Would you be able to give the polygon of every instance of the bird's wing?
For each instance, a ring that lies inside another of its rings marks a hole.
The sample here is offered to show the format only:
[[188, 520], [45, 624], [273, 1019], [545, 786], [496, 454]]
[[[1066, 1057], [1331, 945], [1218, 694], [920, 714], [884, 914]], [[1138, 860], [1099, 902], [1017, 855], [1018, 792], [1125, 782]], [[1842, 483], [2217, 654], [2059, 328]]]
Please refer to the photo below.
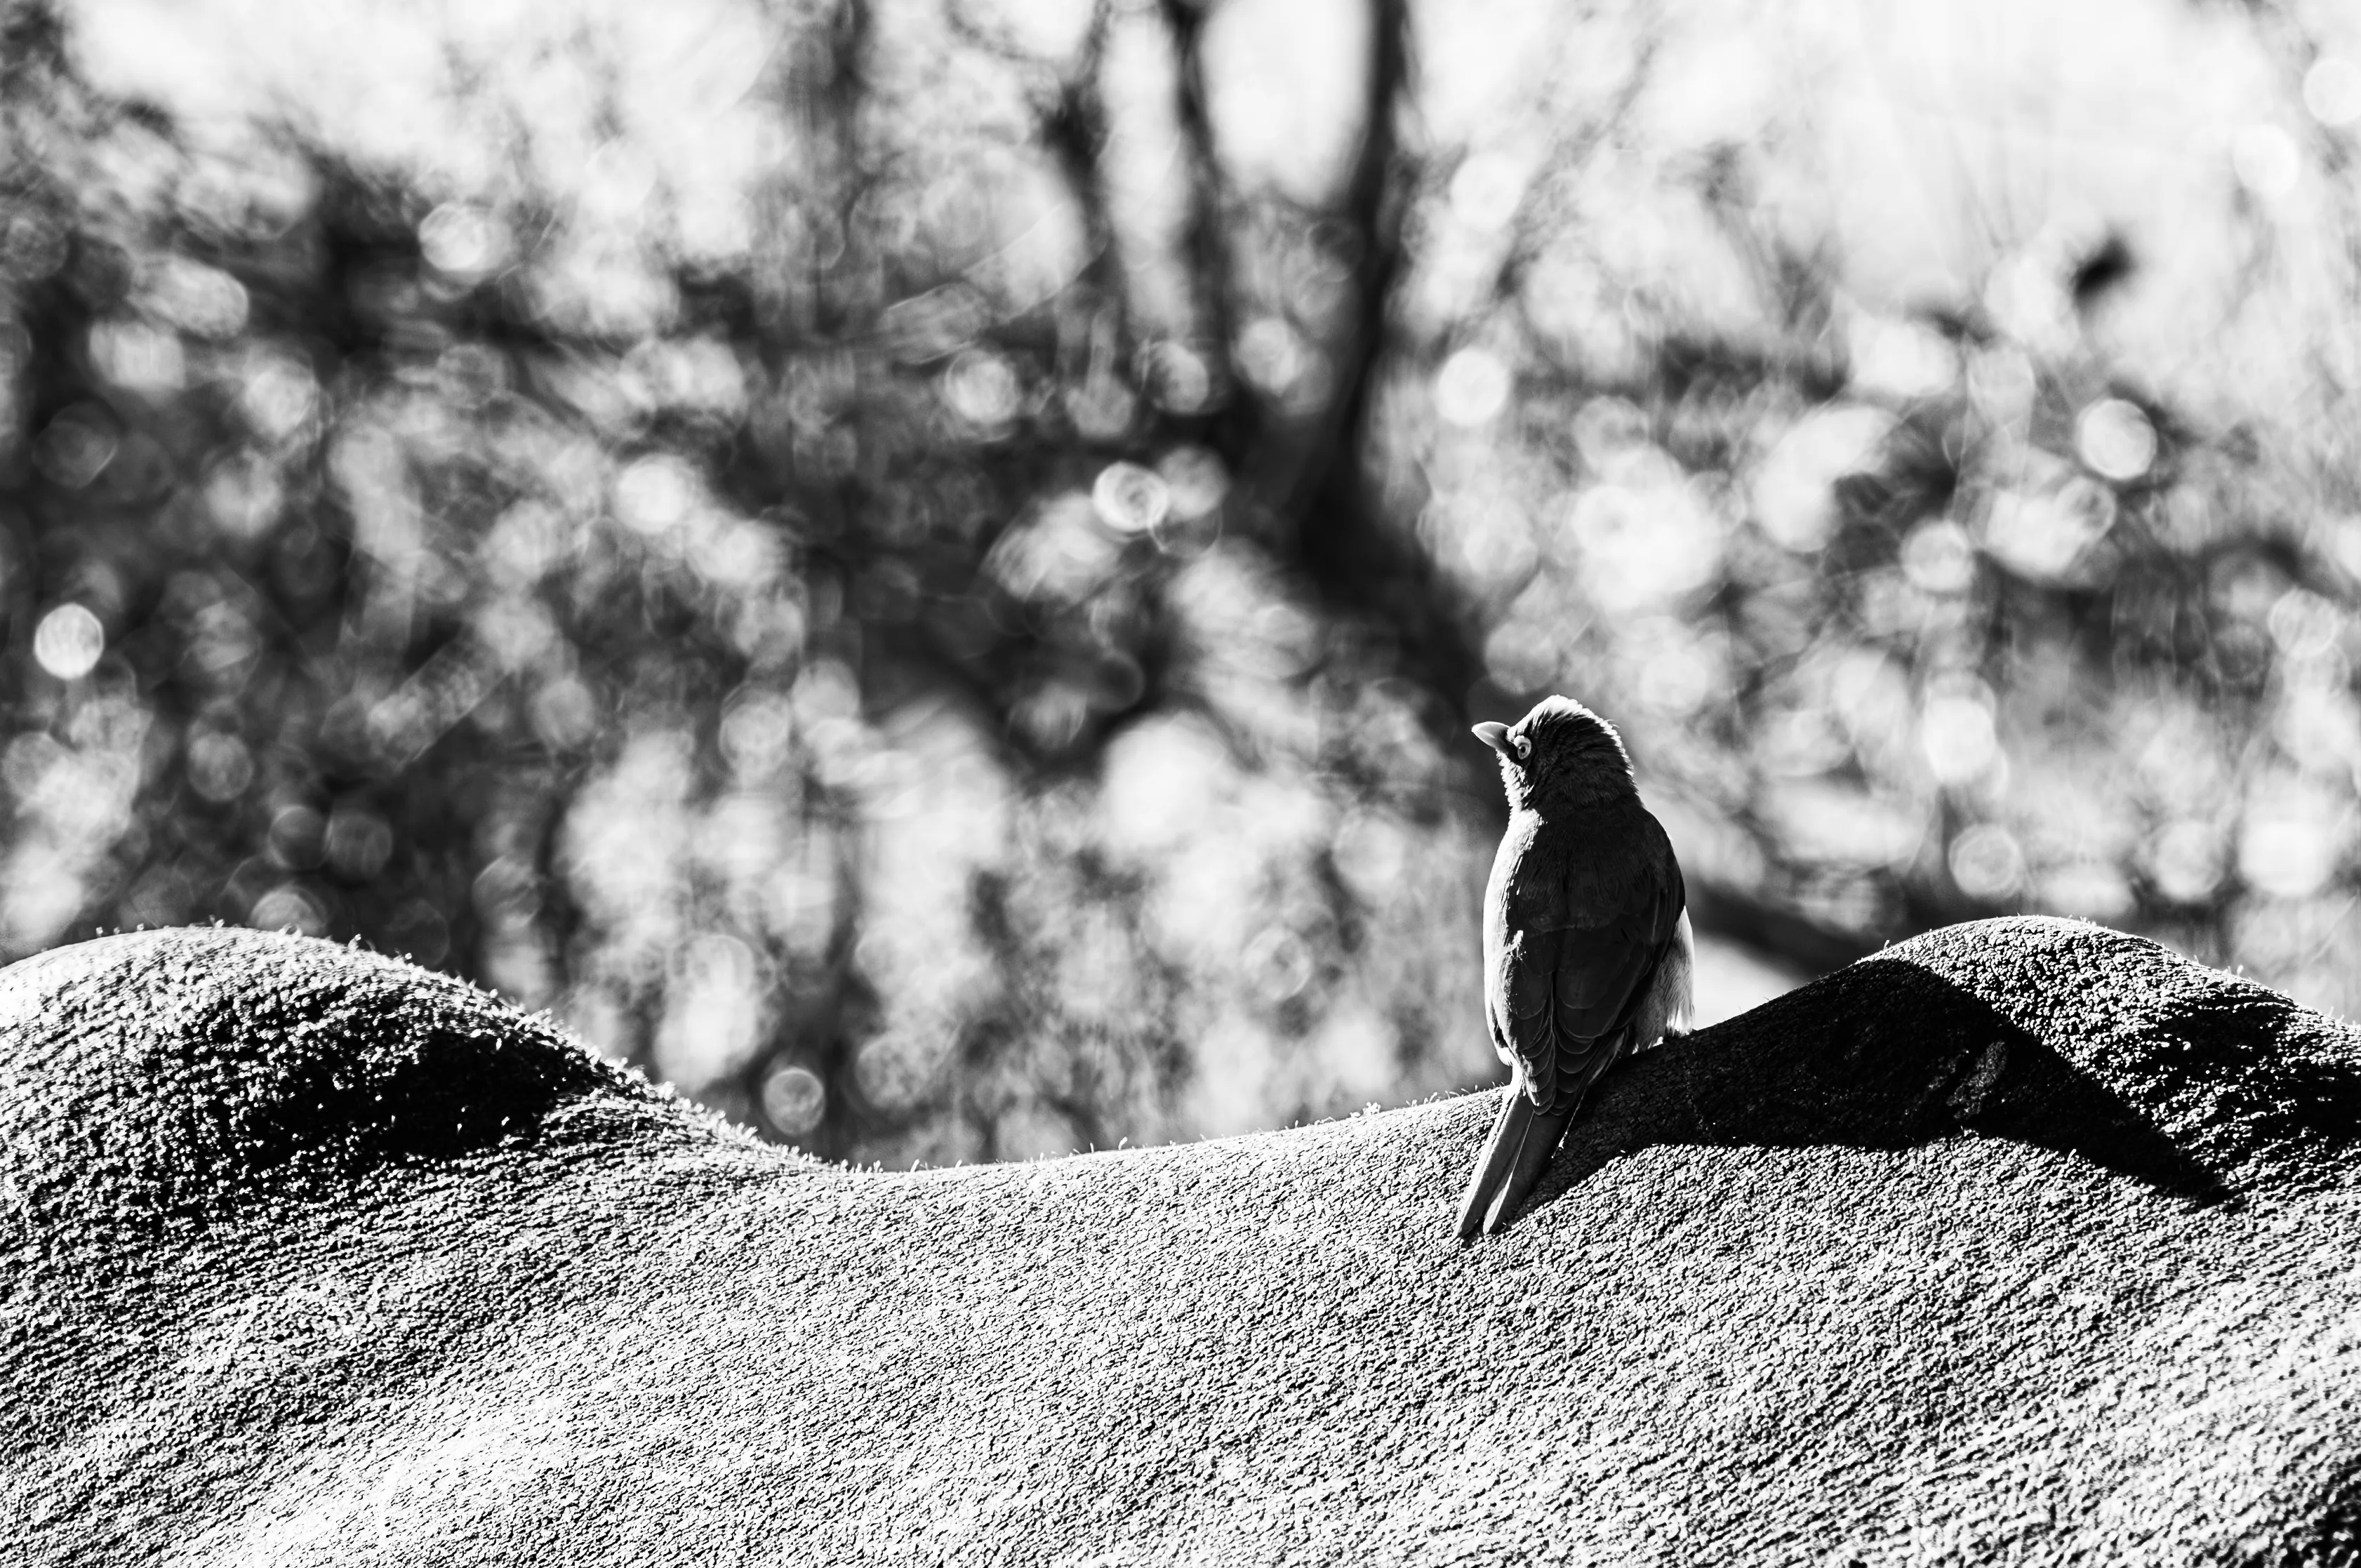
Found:
[[1588, 882], [1589, 889], [1611, 889], [1592, 909], [1550, 908], [1547, 898], [1522, 921], [1514, 922], [1504, 957], [1504, 1026], [1535, 1105], [1544, 1111], [1568, 1110], [1625, 1049], [1631, 1018], [1674, 935], [1685, 905], [1685, 885], [1668, 845], [1652, 817], [1644, 817], [1640, 849], [1621, 875]]

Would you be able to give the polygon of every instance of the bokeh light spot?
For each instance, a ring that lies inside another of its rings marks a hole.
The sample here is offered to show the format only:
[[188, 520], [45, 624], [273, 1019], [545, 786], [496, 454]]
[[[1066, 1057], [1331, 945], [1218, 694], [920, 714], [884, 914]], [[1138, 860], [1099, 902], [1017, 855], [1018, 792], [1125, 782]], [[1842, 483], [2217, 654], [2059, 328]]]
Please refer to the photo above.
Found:
[[254, 779], [255, 766], [251, 751], [238, 737], [218, 730], [203, 730], [194, 735], [188, 743], [187, 773], [190, 785], [203, 799], [224, 804], [243, 795]]
[[2037, 581], [2062, 580], [2092, 544], [2111, 529], [2117, 516], [2114, 494], [2107, 487], [2085, 477], [2075, 477], [2055, 489], [2044, 492], [2001, 490], [1992, 495], [1983, 521], [1984, 544], [1994, 557], [2020, 576]]
[[2281, 199], [2293, 190], [2301, 174], [2301, 156], [2293, 137], [2279, 126], [2266, 123], [2247, 126], [2233, 135], [2230, 145], [2230, 161], [2236, 179], [2246, 189], [2268, 202]]
[[205, 478], [203, 493], [207, 513], [225, 533], [244, 541], [260, 537], [278, 518], [285, 495], [277, 466], [250, 453], [221, 461]]
[[1905, 539], [1900, 554], [1904, 570], [1912, 584], [1926, 593], [1949, 596], [1963, 593], [1974, 586], [1976, 572], [1976, 552], [1965, 531], [1950, 521], [1938, 519], [1921, 522]]
[[697, 499], [697, 478], [680, 459], [669, 456], [651, 456], [631, 464], [615, 482], [616, 514], [626, 526], [643, 535], [659, 535], [675, 529], [686, 520]]
[[778, 772], [792, 756], [794, 716], [791, 705], [782, 693], [754, 689], [742, 691], [730, 701], [722, 717], [718, 739], [724, 757], [740, 776], [750, 779], [767, 777]]
[[2147, 473], [2155, 459], [2158, 444], [2154, 427], [2143, 411], [2127, 400], [2111, 398], [2094, 401], [2079, 414], [2075, 429], [2076, 450], [2084, 464], [2100, 476], [2120, 484], [2135, 480]]
[[111, 419], [93, 406], [76, 405], [62, 411], [46, 426], [34, 444], [34, 459], [42, 474], [62, 488], [78, 491], [93, 483], [115, 457], [119, 439]]
[[1947, 857], [1951, 874], [1961, 892], [1973, 898], [1992, 902], [2006, 901], [2021, 890], [2026, 875], [2025, 859], [2016, 839], [2007, 829], [1994, 823], [1977, 823], [1964, 829], [1953, 840]]
[[2039, 378], [2030, 357], [2014, 345], [2002, 345], [1978, 352], [1970, 358], [1966, 373], [1968, 391], [1978, 411], [1991, 422], [2003, 427], [2015, 424], [2028, 417], [2038, 395]]
[[761, 1099], [762, 1112], [778, 1132], [791, 1137], [805, 1135], [818, 1124], [825, 1114], [827, 1100], [826, 1087], [818, 1075], [801, 1065], [786, 1064], [771, 1070], [762, 1085]]
[[331, 868], [341, 876], [352, 882], [368, 882], [385, 868], [394, 846], [390, 826], [373, 810], [349, 804], [337, 806], [330, 814], [323, 845]]
[[1512, 592], [1531, 576], [1539, 559], [1532, 527], [1521, 508], [1502, 498], [1477, 492], [1456, 492], [1437, 497], [1422, 514], [1418, 527], [1458, 577], [1481, 592]]
[[1220, 457], [1206, 447], [1184, 444], [1167, 453], [1158, 461], [1157, 471], [1166, 485], [1170, 516], [1180, 521], [1194, 521], [1206, 516], [1221, 505], [1229, 487], [1229, 476]]
[[1171, 508], [1171, 494], [1164, 479], [1156, 471], [1133, 463], [1112, 463], [1101, 471], [1092, 489], [1092, 501], [1101, 520], [1119, 532], [1137, 533], [1148, 531], [1162, 523]]
[[107, 380], [128, 390], [157, 395], [180, 389], [186, 373], [185, 356], [178, 335], [141, 322], [118, 320], [95, 323], [90, 331], [90, 350], [93, 362]]
[[2030, 247], [2004, 258], [1993, 268], [1982, 291], [1984, 306], [1997, 326], [2014, 344], [2045, 356], [2065, 353], [2074, 340], [2077, 324], [2071, 301], [2055, 258], [2044, 247]]
[[2341, 55], [2326, 54], [2318, 59], [2307, 71], [2302, 83], [2302, 96], [2306, 108], [2322, 125], [2339, 128], [2361, 120], [2361, 64]]
[[1595, 485], [1576, 497], [1565, 510], [1565, 530], [1579, 551], [1585, 587], [1593, 602], [1607, 609], [1649, 609], [1677, 599], [1709, 583], [1720, 566], [1724, 528], [1674, 472], [1655, 476], [1658, 482], [1642, 488], [1616, 484]]
[[1868, 396], [1904, 400], [1931, 398], [1949, 389], [1960, 377], [1960, 357], [1952, 344], [1935, 329], [1919, 322], [1866, 314], [1855, 317], [1847, 326], [1847, 355], [1853, 389]]
[[584, 744], [597, 734], [598, 710], [596, 697], [583, 682], [572, 676], [562, 676], [538, 686], [528, 704], [528, 716], [536, 736], [555, 750], [566, 750]]
[[1514, 216], [1525, 189], [1525, 174], [1518, 160], [1503, 153], [1479, 150], [1464, 159], [1451, 179], [1447, 195], [1454, 214], [1476, 230], [1491, 231], [1506, 226]]
[[1483, 426], [1498, 417], [1507, 405], [1513, 387], [1509, 367], [1495, 354], [1482, 347], [1467, 347], [1452, 354], [1435, 376], [1434, 399], [1437, 415], [1450, 424], [1469, 429]]
[[60, 679], [77, 680], [90, 674], [104, 652], [104, 631], [96, 615], [84, 606], [70, 603], [54, 608], [38, 622], [32, 643], [35, 659], [47, 673]]
[[2150, 875], [2158, 893], [2168, 899], [2183, 904], [2199, 904], [2210, 898], [2221, 883], [2225, 869], [2220, 836], [2207, 822], [2182, 818], [2165, 825], [2156, 836], [2148, 854]]
[[2050, 912], [2101, 921], [2117, 920], [2131, 909], [2134, 901], [2130, 886], [2121, 872], [2110, 862], [2081, 856], [2046, 871], [2039, 879], [2039, 901]]
[[275, 887], [258, 898], [247, 915], [247, 925], [257, 929], [277, 931], [291, 930], [302, 935], [317, 937], [324, 934], [328, 927], [324, 913], [315, 898], [293, 883]]
[[1158, 343], [1146, 356], [1147, 382], [1156, 401], [1172, 412], [1184, 415], [1199, 412], [1211, 401], [1213, 389], [1211, 372], [1202, 356], [1187, 345], [1174, 342]]
[[1000, 431], [1014, 422], [1021, 409], [1022, 389], [1015, 370], [1000, 356], [979, 350], [961, 354], [943, 376], [942, 396], [953, 412], [970, 424], [988, 433]]
[[1538, 692], [1554, 684], [1564, 655], [1550, 628], [1530, 620], [1514, 617], [1495, 627], [1486, 637], [1483, 650], [1486, 665], [1495, 682], [1510, 692]]
[[867, 1039], [855, 1054], [854, 1077], [863, 1094], [878, 1108], [891, 1112], [907, 1110], [923, 1099], [930, 1088], [938, 1054], [927, 1041], [909, 1032], [891, 1031]]
[[1362, 811], [1345, 817], [1332, 839], [1331, 856], [1338, 875], [1365, 905], [1379, 908], [1388, 903], [1399, 886], [1409, 861], [1409, 844], [1407, 831], [1392, 817], [1372, 811]]
[[1920, 724], [1921, 747], [1935, 778], [1948, 785], [1960, 785], [1978, 780], [1993, 764], [1999, 751], [1991, 702], [1973, 695], [1942, 695], [1932, 697], [1926, 705]]
[[1071, 491], [1055, 498], [1003, 534], [986, 556], [985, 569], [1016, 597], [1044, 601], [1075, 603], [1097, 589], [1118, 565], [1121, 547], [1098, 522], [1098, 510], [1092, 499]]
[[1273, 316], [1264, 316], [1247, 324], [1240, 334], [1235, 351], [1240, 370], [1268, 395], [1284, 400], [1302, 381], [1309, 367], [1309, 354], [1298, 333], [1285, 321]]
[[1644, 650], [1635, 695], [1648, 709], [1671, 718], [1686, 719], [1705, 707], [1717, 690], [1728, 687], [1725, 662], [1716, 645], [1690, 633], [1680, 622], [1667, 618], [1661, 622], [1664, 632], [1654, 639], [1634, 639]]
[[2282, 898], [2306, 898], [2323, 890], [2335, 874], [2340, 849], [2340, 804], [2314, 788], [2296, 787], [2268, 793], [2250, 806], [2241, 828], [2238, 844], [2238, 869], [2245, 881], [2257, 891]]
[[1312, 980], [1315, 965], [1310, 948], [1297, 932], [1275, 926], [1260, 932], [1247, 946], [1241, 961], [1248, 980], [1266, 1003], [1275, 1005], [1300, 994]]
[[181, 257], [160, 259], [148, 276], [144, 291], [148, 307], [169, 323], [198, 337], [225, 340], [247, 327], [250, 309], [247, 290], [229, 274]]
[[269, 831], [269, 849], [273, 861], [291, 870], [309, 870], [320, 865], [324, 853], [324, 820], [317, 811], [300, 804], [286, 806], [272, 815]]
[[419, 231], [421, 251], [431, 267], [456, 281], [473, 281], [498, 270], [507, 260], [509, 240], [505, 229], [490, 213], [473, 203], [447, 203], [434, 208], [421, 224]]
[[2301, 588], [2290, 588], [2272, 602], [2265, 622], [2273, 641], [2289, 659], [2300, 662], [2316, 661], [2339, 645], [2350, 623], [2345, 611], [2331, 600]]
[[246, 372], [239, 403], [256, 432], [269, 441], [286, 442], [302, 430], [315, 411], [319, 397], [317, 383], [307, 366], [287, 356], [267, 353], [253, 356]]

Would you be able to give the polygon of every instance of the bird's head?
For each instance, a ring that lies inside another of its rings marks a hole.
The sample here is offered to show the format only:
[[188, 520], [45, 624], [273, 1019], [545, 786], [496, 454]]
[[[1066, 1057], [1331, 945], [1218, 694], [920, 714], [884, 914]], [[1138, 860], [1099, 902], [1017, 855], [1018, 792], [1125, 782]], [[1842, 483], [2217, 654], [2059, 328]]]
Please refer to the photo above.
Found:
[[1629, 759], [1616, 729], [1598, 715], [1571, 698], [1554, 695], [1542, 700], [1513, 726], [1489, 722], [1475, 725], [1474, 733], [1500, 754], [1503, 781], [1511, 808], [1532, 808], [1546, 816], [1554, 810], [1598, 805], [1635, 793]]

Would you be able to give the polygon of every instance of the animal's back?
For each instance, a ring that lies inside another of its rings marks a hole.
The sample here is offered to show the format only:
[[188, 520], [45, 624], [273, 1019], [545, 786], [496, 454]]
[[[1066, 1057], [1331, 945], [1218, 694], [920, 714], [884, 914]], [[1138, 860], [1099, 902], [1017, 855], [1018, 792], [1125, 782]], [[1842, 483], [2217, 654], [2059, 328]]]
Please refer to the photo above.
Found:
[[657, 1124], [680, 1115], [642, 1080], [613, 1069], [544, 1021], [521, 1016], [466, 985], [373, 953], [298, 937], [215, 927], [126, 934], [53, 951], [11, 966], [0, 979], [0, 1163], [18, 1202], [8, 1209], [38, 1251], [110, 1245], [178, 1225], [203, 1225], [259, 1205], [347, 1194], [365, 1174], [393, 1164], [445, 1161], [508, 1142], [597, 1135], [601, 1124]]

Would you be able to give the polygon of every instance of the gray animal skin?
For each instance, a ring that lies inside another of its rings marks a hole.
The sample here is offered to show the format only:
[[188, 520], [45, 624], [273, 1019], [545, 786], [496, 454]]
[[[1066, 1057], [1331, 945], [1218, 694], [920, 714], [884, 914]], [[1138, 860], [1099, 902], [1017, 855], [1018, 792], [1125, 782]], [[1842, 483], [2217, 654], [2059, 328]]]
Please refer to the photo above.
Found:
[[0, 1563], [27, 1568], [190, 1565], [908, 1564], [2329, 1563], [2351, 1560], [2361, 1489], [2361, 1035], [2262, 988], [2092, 925], [2014, 919], [1963, 926], [1896, 946], [1745, 1015], [1639, 1055], [1601, 1084], [1517, 1225], [1473, 1248], [1446, 1234], [1454, 1177], [1495, 1106], [1488, 1092], [1246, 1138], [1017, 1165], [900, 1174], [825, 1168], [730, 1134], [495, 999], [399, 962], [300, 938], [199, 929], [107, 938], [0, 973]]

